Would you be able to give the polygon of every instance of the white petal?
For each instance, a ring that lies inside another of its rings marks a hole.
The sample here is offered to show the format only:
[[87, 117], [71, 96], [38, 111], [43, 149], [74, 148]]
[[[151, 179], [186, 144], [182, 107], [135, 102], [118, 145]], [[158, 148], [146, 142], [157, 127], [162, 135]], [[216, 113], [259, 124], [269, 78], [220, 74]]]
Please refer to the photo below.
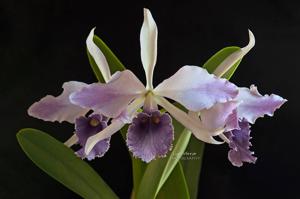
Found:
[[213, 132], [209, 131], [202, 126], [200, 121], [198, 117], [197, 118], [190, 116], [183, 111], [179, 109], [162, 97], [156, 96], [155, 98], [156, 102], [166, 110], [179, 122], [192, 132], [198, 139], [208, 143], [215, 144], [220, 144], [224, 142], [219, 142], [215, 140], [212, 136], [213, 135], [217, 135], [222, 133], [223, 129], [218, 130]]
[[100, 132], [94, 135], [89, 138], [88, 139], [86, 143], [85, 150], [85, 154], [89, 154], [90, 152], [97, 143], [102, 140], [111, 136], [115, 133], [119, 131], [119, 130], [126, 124], [119, 120], [114, 120], [114, 122], [113, 122], [108, 126]]
[[68, 147], [70, 147], [77, 143], [78, 142], [78, 138], [76, 134], [74, 133], [64, 144]]
[[200, 67], [196, 66], [188, 66], [188, 65], [181, 68], [173, 75], [169, 78], [165, 80], [161, 83], [154, 89], [154, 93], [158, 95], [166, 97], [174, 100], [185, 106], [188, 110], [193, 111], [199, 111], [206, 108], [207, 109], [211, 107], [217, 103], [223, 103], [233, 99], [237, 96], [238, 92], [238, 88], [227, 80], [222, 78], [218, 78], [212, 74], [210, 74], [204, 69]]
[[106, 82], [108, 82], [110, 80], [111, 76], [111, 74], [109, 66], [105, 57], [101, 50], [98, 47], [93, 41], [94, 33], [95, 28], [93, 28], [87, 38], [86, 42], [87, 48], [89, 52], [93, 58], [100, 70], [105, 81]]
[[249, 34], [249, 41], [248, 45], [233, 53], [224, 60], [216, 69], [213, 73], [217, 76], [220, 77], [226, 73], [237, 61], [241, 59], [254, 47], [255, 43], [255, 38], [253, 34], [250, 30], [248, 30]]
[[144, 21], [141, 29], [140, 36], [141, 54], [141, 58], [144, 69], [146, 74], [147, 86], [148, 89], [152, 89], [153, 85], [152, 80], [153, 82], [153, 73], [156, 62], [157, 54], [157, 38], [158, 32], [156, 24], [152, 16], [150, 11], [148, 9], [144, 9]]

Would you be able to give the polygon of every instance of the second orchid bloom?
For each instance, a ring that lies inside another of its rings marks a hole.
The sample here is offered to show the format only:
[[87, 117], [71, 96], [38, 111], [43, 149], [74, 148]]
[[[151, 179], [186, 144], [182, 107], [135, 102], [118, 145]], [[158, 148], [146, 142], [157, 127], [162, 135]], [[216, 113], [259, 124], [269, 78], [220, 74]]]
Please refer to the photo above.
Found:
[[[245, 162], [255, 162], [256, 158], [250, 150], [250, 127], [248, 123], [253, 124], [258, 117], [262, 117], [266, 114], [271, 116], [275, 110], [281, 106], [286, 100], [276, 95], [260, 95], [254, 85], [249, 88], [240, 88], [220, 77], [246, 54], [254, 45], [254, 35], [249, 31], [249, 44], [234, 53], [223, 61], [213, 74], [209, 74], [206, 70], [200, 67], [188, 65], [182, 67], [172, 76], [162, 82], [157, 86], [153, 87], [153, 75], [157, 54], [157, 38], [158, 32], [156, 24], [149, 10], [144, 8], [144, 21], [140, 32], [141, 58], [146, 76], [146, 86], [129, 70], [119, 71], [112, 75], [105, 57], [93, 41], [94, 29], [90, 32], [86, 42], [88, 50], [98, 66], [106, 83], [99, 83], [87, 84], [79, 82], [65, 82], [63, 92], [59, 97], [47, 96], [32, 105], [28, 111], [29, 115], [47, 121], [67, 121], [76, 125], [74, 135], [67, 141], [66, 145], [80, 144], [83, 148], [76, 152], [82, 158], [92, 159], [103, 156], [109, 147], [110, 137], [121, 129], [124, 125], [129, 124], [126, 143], [133, 156], [140, 158], [147, 163], [158, 157], [164, 157], [172, 147], [172, 143], [174, 139], [174, 129], [172, 125], [172, 117], [192, 132], [195, 137], [207, 143], [216, 144], [227, 142], [230, 148], [228, 156], [233, 165], [240, 166]], [[189, 112], [183, 111], [168, 100], [173, 100], [185, 107]], [[213, 136], [219, 136], [224, 142], [216, 141]], [[162, 112], [158, 109], [158, 105], [164, 108], [167, 112]]]

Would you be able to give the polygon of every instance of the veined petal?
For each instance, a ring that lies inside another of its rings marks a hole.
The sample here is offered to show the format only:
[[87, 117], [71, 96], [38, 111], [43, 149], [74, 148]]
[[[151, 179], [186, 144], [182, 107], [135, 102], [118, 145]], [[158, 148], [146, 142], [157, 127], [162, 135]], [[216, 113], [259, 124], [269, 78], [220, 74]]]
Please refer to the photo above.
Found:
[[139, 113], [136, 118], [134, 118], [132, 123], [129, 127], [127, 135], [127, 140], [126, 140], [128, 148], [132, 152], [134, 157], [139, 157], [144, 161], [148, 163], [149, 162], [157, 157], [164, 157], [167, 153], [172, 147], [172, 143], [174, 139], [174, 130], [172, 124], [172, 120], [168, 113], [160, 113], [157, 109], [156, 111], [146, 112]]
[[275, 94], [267, 95], [262, 96], [258, 91], [256, 86], [252, 85], [251, 85], [250, 89], [246, 88], [241, 88], [239, 89], [239, 93], [236, 99], [236, 100], [241, 101], [241, 103], [237, 109], [238, 115], [239, 118], [244, 119], [253, 124], [257, 118], [262, 117], [265, 115], [272, 116], [275, 110], [281, 107], [287, 100]]
[[110, 80], [111, 76], [111, 74], [109, 66], [105, 57], [101, 50], [98, 47], [93, 41], [94, 33], [95, 28], [93, 28], [87, 38], [86, 43], [88, 51], [93, 58], [100, 70], [102, 74], [105, 81], [106, 82], [108, 82]]
[[86, 158], [89, 160], [95, 159], [93, 158], [97, 157], [101, 157], [108, 151], [110, 143], [110, 137], [103, 140], [102, 140], [95, 145], [91, 151], [87, 154], [84, 153], [84, 149], [88, 138], [103, 130], [107, 126], [106, 122], [103, 121], [103, 117], [101, 115], [97, 114], [93, 114], [88, 117], [83, 116], [76, 119], [75, 126], [76, 134], [78, 138], [78, 143], [83, 147], [77, 151], [76, 154], [83, 159]]
[[70, 96], [71, 102], [75, 104], [83, 107], [92, 109], [110, 118], [114, 118], [121, 114], [121, 113], [132, 100], [146, 92], [144, 85], [143, 85], [131, 71], [127, 70], [119, 73], [117, 78], [113, 79], [108, 84], [95, 83], [88, 86], [78, 92], [74, 93]]
[[72, 104], [69, 99], [70, 94], [74, 92], [78, 91], [87, 86], [87, 84], [80, 82], [75, 81], [71, 81], [63, 84], [63, 90], [62, 94], [56, 97], [49, 95], [43, 98], [39, 101], [34, 103], [28, 110], [28, 114], [33, 117], [46, 121], [50, 121], [52, 122], [56, 121], [61, 122], [66, 121], [74, 124], [76, 118], [85, 114], [90, 109], [83, 108], [79, 106]]
[[148, 89], [152, 89], [153, 85], [152, 80], [153, 82], [153, 73], [156, 62], [157, 54], [157, 38], [158, 32], [156, 24], [152, 16], [150, 11], [148, 9], [144, 9], [144, 21], [141, 29], [140, 36], [141, 54], [141, 58], [144, 69], [146, 74], [147, 86]]
[[126, 114], [126, 121], [124, 121], [124, 115], [122, 114], [117, 118], [113, 119], [110, 125], [100, 132], [92, 136], [88, 139], [86, 144], [85, 147], [85, 154], [89, 154], [89, 153], [98, 142], [107, 138], [108, 138], [118, 131], [127, 123], [127, 119], [133, 117], [138, 109], [142, 106], [143, 106], [144, 98], [145, 97], [140, 97], [142, 98], [135, 99], [126, 109], [127, 113]]
[[199, 139], [205, 142], [213, 144], [220, 144], [223, 142], [219, 142], [215, 140], [212, 136], [212, 135], [216, 135], [220, 134], [225, 130], [223, 129], [216, 130], [214, 131], [210, 131], [202, 126], [200, 121], [198, 117], [197, 118], [193, 117], [190, 116], [183, 111], [179, 109], [162, 97], [156, 96], [155, 97], [156, 102], [172, 115], [175, 119], [188, 129]]
[[217, 76], [220, 77], [224, 75], [235, 63], [241, 59], [254, 47], [255, 43], [255, 38], [253, 34], [250, 30], [248, 30], [249, 34], [249, 41], [248, 45], [236, 51], [226, 58], [216, 69], [213, 73]]
[[[239, 104], [237, 101], [231, 101], [223, 103], [219, 103], [215, 105], [209, 109], [205, 109], [201, 111], [201, 120], [204, 126], [209, 129], [213, 130], [221, 128], [226, 128], [227, 131], [230, 130], [238, 128], [238, 120], [232, 120], [235, 118], [232, 118], [235, 111]], [[228, 130], [227, 125], [230, 125], [229, 129]]]
[[209, 73], [204, 69], [200, 67], [196, 66], [184, 66], [175, 73], [175, 74], [161, 83], [154, 89], [154, 93], [158, 95], [166, 97], [174, 100], [182, 104], [188, 109], [192, 111], [199, 111], [205, 108], [207, 109], [211, 107], [217, 103], [223, 103], [231, 100], [237, 96], [238, 90], [236, 86], [225, 79], [217, 77]]

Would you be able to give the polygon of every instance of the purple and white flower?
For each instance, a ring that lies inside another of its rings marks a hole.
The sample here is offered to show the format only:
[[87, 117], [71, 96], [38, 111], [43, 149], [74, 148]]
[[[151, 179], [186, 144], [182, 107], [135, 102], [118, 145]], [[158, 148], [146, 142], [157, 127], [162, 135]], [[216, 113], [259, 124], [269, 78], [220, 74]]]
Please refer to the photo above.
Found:
[[[250, 129], [248, 123], [253, 123], [259, 117], [265, 114], [272, 115], [275, 109], [280, 107], [286, 100], [276, 95], [266, 96], [261, 96], [255, 87], [248, 88], [239, 88], [221, 76], [227, 71], [239, 60], [248, 53], [255, 43], [254, 35], [249, 30], [249, 42], [247, 46], [233, 53], [220, 64], [213, 74], [209, 74], [205, 69], [197, 66], [187, 65], [182, 67], [173, 75], [153, 88], [153, 76], [157, 55], [157, 38], [158, 32], [156, 24], [149, 10], [144, 8], [144, 21], [140, 32], [141, 58], [146, 77], [146, 86], [129, 70], [119, 71], [112, 75], [107, 61], [104, 55], [94, 42], [94, 29], [91, 30], [86, 42], [88, 50], [99, 68], [106, 83], [99, 83], [87, 84], [79, 82], [68, 82], [63, 85], [64, 91], [59, 97], [47, 96], [32, 105], [28, 111], [29, 115], [47, 121], [67, 121], [75, 124], [75, 133], [65, 144], [69, 147], [78, 142], [82, 147], [76, 154], [83, 158], [92, 159], [103, 156], [109, 147], [110, 137], [117, 132], [126, 124], [130, 124], [127, 135], [127, 146], [134, 156], [140, 158], [147, 163], [158, 157], [164, 157], [172, 147], [174, 132], [171, 116], [192, 132], [198, 139], [211, 144], [220, 144], [224, 142], [215, 141], [214, 136], [220, 136], [224, 141], [228, 142], [230, 147], [229, 158], [234, 165], [239, 166], [244, 162], [254, 162], [256, 159], [249, 150], [250, 145]], [[183, 111], [167, 100], [174, 100], [186, 108], [188, 112]], [[167, 112], [161, 113], [158, 109], [158, 105], [164, 108]], [[86, 115], [92, 110], [92, 114]]]
[[203, 125], [212, 131], [215, 129], [225, 128], [224, 133], [219, 135], [221, 138], [229, 144], [230, 150], [228, 154], [228, 158], [234, 166], [242, 166], [244, 162], [255, 163], [257, 158], [252, 155], [255, 153], [250, 151], [250, 124], [254, 124], [257, 118], [262, 117], [265, 115], [273, 116], [275, 110], [281, 107], [287, 100], [277, 95], [261, 95], [258, 91], [256, 86], [252, 85], [251, 84], [250, 89], [246, 88], [239, 88], [239, 93], [234, 100], [224, 103], [219, 103], [210, 108], [211, 109], [202, 110], [200, 114]]
[[[103, 54], [93, 41], [94, 29], [91, 32], [87, 40], [88, 50], [95, 60], [107, 83], [105, 84], [97, 83], [91, 84], [76, 92], [70, 95], [70, 101], [75, 104], [84, 108], [91, 109], [113, 119], [110, 125], [98, 134], [90, 137], [87, 141], [84, 153], [89, 154], [94, 145], [100, 141], [109, 137], [118, 131], [127, 123], [132, 123], [129, 128], [127, 139], [127, 145], [134, 156], [138, 157], [147, 162], [158, 157], [165, 156], [167, 152], [171, 149], [173, 138], [173, 130], [171, 116], [193, 132], [196, 137], [208, 143], [221, 144], [212, 137], [223, 132], [223, 128], [215, 129], [212, 131], [204, 127], [200, 121], [199, 117], [192, 117], [187, 113], [170, 103], [166, 98], [171, 99], [179, 103], [190, 111], [198, 112], [205, 109], [208, 109], [218, 103], [224, 103], [233, 100], [238, 94], [238, 88], [227, 80], [208, 73], [205, 69], [197, 66], [186, 65], [181, 68], [172, 76], [164, 81], [154, 88], [152, 83], [157, 54], [157, 26], [149, 10], [144, 8], [144, 21], [142, 26], [140, 35], [141, 51], [141, 57], [146, 76], [146, 86], [129, 70], [118, 72], [111, 76], [107, 62]], [[158, 114], [158, 105], [164, 108], [168, 113], [164, 113]], [[143, 111], [140, 113], [136, 112], [143, 106]]]

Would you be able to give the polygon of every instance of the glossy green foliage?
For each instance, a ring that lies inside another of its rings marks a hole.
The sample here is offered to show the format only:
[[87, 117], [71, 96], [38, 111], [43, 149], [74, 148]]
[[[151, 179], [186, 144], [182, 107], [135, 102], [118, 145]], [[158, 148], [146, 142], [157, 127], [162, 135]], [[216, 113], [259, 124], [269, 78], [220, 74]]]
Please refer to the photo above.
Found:
[[187, 148], [186, 151], [187, 154], [195, 154], [193, 155], [186, 155], [188, 156], [181, 159], [183, 160], [180, 161], [183, 168], [184, 174], [187, 184], [190, 196], [191, 199], [197, 199], [198, 189], [199, 179], [201, 170], [204, 151], [205, 145], [205, 143], [192, 136], [189, 143]]
[[179, 163], [178, 163], [165, 183], [159, 192], [156, 198], [157, 199], [173, 199], [177, 198], [184, 199], [190, 199], [188, 187], [187, 186], [186, 181], [181, 164]]
[[71, 190], [84, 198], [103, 199], [114, 199], [118, 198], [110, 188], [102, 179], [88, 164], [77, 157], [71, 149], [47, 134], [41, 131], [33, 129], [21, 129], [17, 135], [18, 142], [26, 154], [39, 168]]

